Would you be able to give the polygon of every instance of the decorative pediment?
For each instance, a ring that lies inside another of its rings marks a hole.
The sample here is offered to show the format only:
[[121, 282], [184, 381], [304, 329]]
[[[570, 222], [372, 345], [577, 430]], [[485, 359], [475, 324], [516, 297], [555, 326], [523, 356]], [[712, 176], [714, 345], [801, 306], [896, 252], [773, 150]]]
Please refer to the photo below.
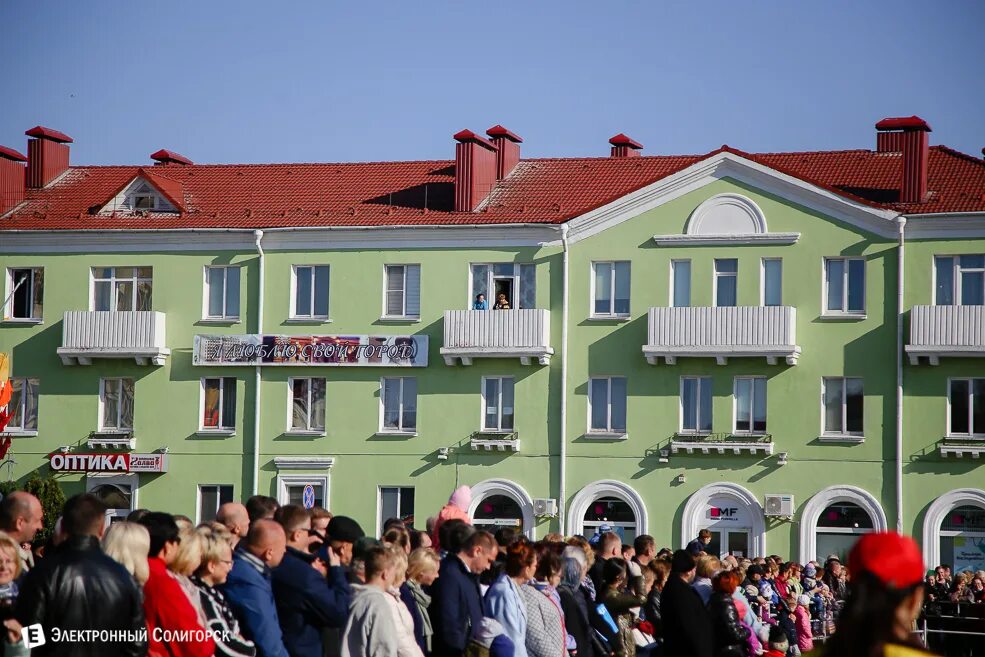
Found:
[[100, 214], [125, 213], [179, 213], [183, 211], [183, 187], [180, 182], [155, 174], [144, 169], [139, 169], [137, 176], [124, 185], [100, 210]]

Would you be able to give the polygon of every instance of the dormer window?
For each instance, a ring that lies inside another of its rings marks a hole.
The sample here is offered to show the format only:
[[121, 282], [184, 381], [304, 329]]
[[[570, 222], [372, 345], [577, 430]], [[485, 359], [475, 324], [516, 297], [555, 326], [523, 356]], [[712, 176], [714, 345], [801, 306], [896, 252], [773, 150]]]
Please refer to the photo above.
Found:
[[184, 208], [179, 208], [172, 199], [183, 199], [183, 192], [180, 184], [172, 180], [146, 173], [141, 170], [135, 178], [121, 188], [109, 202], [100, 209], [100, 214], [127, 213], [180, 213]]
[[150, 185], [145, 182], [141, 182], [131, 191], [126, 194], [125, 204], [133, 211], [153, 211], [164, 205], [169, 205], [166, 200], [160, 198], [157, 192]]

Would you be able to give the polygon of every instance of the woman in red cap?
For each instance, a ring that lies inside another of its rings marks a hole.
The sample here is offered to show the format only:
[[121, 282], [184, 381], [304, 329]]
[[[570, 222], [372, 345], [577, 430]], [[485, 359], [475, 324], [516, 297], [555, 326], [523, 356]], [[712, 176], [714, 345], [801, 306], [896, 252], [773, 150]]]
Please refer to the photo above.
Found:
[[823, 648], [821, 655], [843, 657], [916, 657], [928, 654], [912, 632], [914, 620], [919, 616], [924, 598], [923, 576], [925, 569], [919, 548], [913, 539], [893, 532], [881, 532], [864, 535], [853, 548], [849, 556], [849, 569], [852, 574], [848, 598], [838, 620], [835, 633]]

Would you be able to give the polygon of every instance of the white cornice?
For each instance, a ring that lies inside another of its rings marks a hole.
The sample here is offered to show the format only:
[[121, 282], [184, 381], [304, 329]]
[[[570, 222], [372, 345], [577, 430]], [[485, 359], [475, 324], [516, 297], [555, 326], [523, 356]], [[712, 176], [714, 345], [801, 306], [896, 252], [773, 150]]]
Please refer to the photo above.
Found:
[[906, 215], [907, 219], [905, 230], [906, 239], [976, 239], [985, 238], [985, 213], [949, 213], [934, 215]]
[[730, 246], [753, 245], [791, 245], [799, 241], [801, 233], [796, 232], [788, 233], [733, 234], [711, 235], [691, 235], [685, 234], [653, 235], [653, 241], [657, 246]]
[[[334, 227], [300, 228], [264, 228], [264, 247], [266, 251], [355, 249], [546, 247], [560, 245], [558, 225], [505, 224], [501, 225]], [[0, 231], [0, 252], [5, 254], [46, 252], [57, 253], [227, 251], [255, 254], [254, 229], [145, 229], [141, 230], [19, 231]]]
[[289, 470], [328, 470], [332, 468], [335, 461], [335, 457], [300, 456], [294, 457], [283, 456], [274, 458], [274, 464], [278, 471]]
[[900, 213], [869, 206], [729, 152], [721, 152], [683, 170], [571, 220], [570, 242], [577, 242], [641, 214], [724, 178], [732, 179], [793, 202], [850, 225], [886, 238], [896, 238], [897, 228], [893, 220]]

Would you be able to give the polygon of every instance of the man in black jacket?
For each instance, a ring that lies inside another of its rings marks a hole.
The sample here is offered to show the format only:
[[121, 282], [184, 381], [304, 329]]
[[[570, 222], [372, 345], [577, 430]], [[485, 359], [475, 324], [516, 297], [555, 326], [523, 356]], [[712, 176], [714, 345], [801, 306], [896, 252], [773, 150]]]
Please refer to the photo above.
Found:
[[[72, 497], [65, 504], [61, 527], [68, 537], [58, 550], [44, 559], [26, 578], [17, 601], [16, 618], [24, 626], [40, 623], [47, 639], [46, 643], [32, 650], [33, 657], [136, 657], [146, 655], [147, 637], [141, 595], [133, 578], [124, 567], [102, 552], [99, 541], [104, 531], [106, 506], [91, 493]], [[71, 640], [64, 635], [74, 631], [84, 638]], [[58, 628], [62, 640], [57, 643], [54, 628]]]
[[450, 552], [441, 563], [439, 569], [440, 574], [433, 587], [432, 600], [429, 612], [433, 628], [433, 656], [438, 657], [461, 657], [470, 639], [478, 628], [483, 616], [481, 596], [478, 577], [489, 568], [496, 557], [498, 546], [492, 534], [484, 531], [477, 531], [462, 522], [460, 527], [455, 527], [455, 536], [450, 537], [449, 545], [460, 546], [456, 552]]
[[696, 570], [696, 564], [692, 555], [686, 550], [678, 550], [673, 555], [670, 575], [661, 595], [661, 608], [664, 631], [664, 654], [668, 657], [713, 657], [713, 641], [712, 628], [708, 612], [697, 593], [690, 585], [694, 578]]

